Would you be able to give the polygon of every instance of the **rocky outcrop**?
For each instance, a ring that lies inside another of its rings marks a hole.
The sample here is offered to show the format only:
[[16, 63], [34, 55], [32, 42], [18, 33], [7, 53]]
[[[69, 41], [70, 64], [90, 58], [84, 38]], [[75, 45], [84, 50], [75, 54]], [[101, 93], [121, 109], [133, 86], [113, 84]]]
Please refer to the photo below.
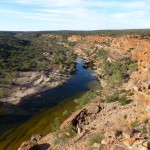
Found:
[[17, 149], [20, 150], [29, 150], [33, 149], [33, 147], [37, 144], [36, 141], [34, 141], [28, 140], [30, 141], [26, 141], [21, 144], [21, 146]]
[[[143, 111], [148, 111], [146, 112], [150, 113], [150, 43], [149, 38], [142, 38], [141, 36], [135, 35], [127, 35], [119, 37], [110, 37], [94, 36], [90, 35], [92, 36], [87, 36], [82, 39], [75, 48], [75, 51], [80, 55], [84, 57], [86, 58], [84, 59], [90, 58], [95, 55], [94, 54], [96, 49], [104, 48], [109, 52], [111, 61], [120, 59], [130, 58], [134, 61], [137, 61], [138, 69], [138, 71], [130, 75], [130, 79], [128, 83], [127, 85], [126, 83], [126, 89], [129, 90], [129, 89], [134, 91], [135, 99], [136, 100], [138, 101], [139, 105]], [[99, 60], [94, 60], [97, 68], [96, 72], [100, 77], [103, 76], [101, 68], [101, 63], [103, 63]], [[105, 82], [101, 79], [102, 86], [105, 86]]]
[[136, 36], [126, 36], [128, 35], [116, 38], [113, 39], [111, 45], [112, 48], [116, 48], [121, 50], [125, 50], [126, 51], [135, 49], [137, 50], [141, 50], [139, 51], [144, 50], [148, 50], [150, 48], [150, 44], [149, 40], [137, 38]]
[[137, 61], [138, 67], [138, 71], [132, 75], [130, 80], [129, 82], [130, 84], [133, 83], [132, 85], [135, 87], [133, 87], [135, 96], [135, 100], [138, 100], [139, 104], [139, 106], [144, 106], [143, 109], [145, 109], [148, 113], [149, 116], [150, 114], [150, 42], [149, 45], [148, 44], [144, 50], [144, 48], [139, 50], [133, 50], [132, 53], [132, 59]]
[[71, 42], [76, 42], [81, 40], [82, 38], [82, 37], [77, 35], [73, 35], [69, 37], [68, 36], [68, 41]]
[[10, 94], [6, 97], [0, 99], [0, 101], [7, 102], [9, 102], [13, 104], [17, 104], [21, 102], [23, 100], [29, 97], [30, 96], [38, 94], [40, 92], [44, 91], [44, 90], [52, 88], [62, 84], [70, 77], [70, 75], [64, 74], [59, 71], [57, 67], [56, 69], [54, 69], [45, 73], [43, 72], [37, 72], [33, 71], [27, 72], [19, 72], [16, 78], [16, 79], [13, 80], [14, 85], [9, 88], [10, 92], [9, 92]]
[[62, 129], [68, 126], [73, 125], [75, 128], [76, 126], [77, 131], [80, 132], [81, 132], [82, 129], [83, 131], [83, 126], [89, 122], [90, 121], [92, 121], [96, 119], [96, 115], [101, 111], [103, 107], [98, 104], [94, 103], [91, 104], [91, 105], [83, 109], [72, 114], [68, 119], [64, 121], [60, 127], [60, 129]]
[[33, 136], [32, 135], [31, 140], [26, 141], [22, 143], [20, 147], [19, 146], [18, 150], [36, 150], [40, 149], [40, 146], [36, 143], [41, 139], [41, 135], [37, 134]]

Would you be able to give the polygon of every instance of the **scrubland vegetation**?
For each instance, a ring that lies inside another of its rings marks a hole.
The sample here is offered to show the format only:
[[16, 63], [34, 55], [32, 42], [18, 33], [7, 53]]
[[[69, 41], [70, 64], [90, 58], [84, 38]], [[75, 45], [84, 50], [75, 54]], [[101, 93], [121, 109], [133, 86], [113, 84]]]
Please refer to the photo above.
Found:
[[[14, 84], [14, 80], [18, 75], [19, 72], [30, 71], [34, 71], [41, 72], [39, 71], [47, 72], [56, 67], [58, 67], [61, 72], [66, 72], [69, 68], [69, 71], [74, 70], [76, 58], [76, 55], [68, 48], [64, 46], [60, 43], [60, 39], [52, 38], [42, 37], [37, 34], [13, 34], [15, 35], [8, 33], [0, 33], [0, 82], [1, 86], [4, 85], [12, 85]], [[0, 87], [0, 97], [2, 97], [6, 95], [6, 93], [4, 87]]]

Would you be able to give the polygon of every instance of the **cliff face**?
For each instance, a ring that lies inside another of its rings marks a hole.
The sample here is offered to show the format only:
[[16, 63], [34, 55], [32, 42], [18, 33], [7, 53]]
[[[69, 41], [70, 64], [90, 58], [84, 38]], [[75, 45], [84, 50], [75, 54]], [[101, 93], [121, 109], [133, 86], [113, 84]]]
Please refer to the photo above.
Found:
[[136, 83], [133, 88], [134, 88], [135, 98], [139, 103], [140, 105], [138, 106], [144, 106], [144, 107], [150, 116], [150, 48], [150, 44], [148, 44], [145, 48], [132, 51], [132, 59], [138, 61], [138, 70], [131, 78], [130, 83], [133, 82], [131, 83], [135, 82]]
[[[128, 82], [125, 87], [127, 90], [129, 89], [134, 91], [134, 96], [136, 101], [137, 100], [143, 111], [147, 111], [149, 115], [150, 109], [150, 41], [148, 38], [144, 38], [140, 36], [127, 35], [119, 37], [113, 38], [115, 37], [105, 37], [90, 35], [92, 36], [87, 36], [83, 38], [80, 41], [75, 48], [75, 50], [78, 54], [82, 56], [87, 57], [83, 51], [84, 50], [86, 50], [90, 52], [90, 56], [93, 54], [92, 51], [99, 48], [104, 48], [109, 51], [112, 60], [121, 59], [121, 58], [130, 57], [133, 61], [137, 61], [138, 68], [137, 72], [132, 73]], [[79, 37], [77, 36], [70, 36], [72, 37], [68, 37], [69, 41], [79, 41]]]
[[130, 50], [134, 49], [139, 50], [139, 49], [144, 50], [142, 49], [146, 50], [144, 49], [149, 49], [150, 45], [150, 44], [149, 40], [140, 38], [135, 36], [136, 37], [132, 36], [121, 36], [123, 37], [115, 38], [112, 43], [112, 47], [121, 48], [123, 49], [121, 50]]
[[128, 83], [128, 88], [132, 89], [134, 90], [134, 94], [135, 100], [137, 100], [143, 111], [147, 111], [149, 116], [150, 110], [150, 40], [146, 39], [141, 39], [138, 37], [121, 37], [113, 40], [112, 45], [111, 47], [114, 48], [121, 49], [119, 50], [131, 51], [131, 59], [137, 61], [138, 69], [138, 71], [132, 74]]

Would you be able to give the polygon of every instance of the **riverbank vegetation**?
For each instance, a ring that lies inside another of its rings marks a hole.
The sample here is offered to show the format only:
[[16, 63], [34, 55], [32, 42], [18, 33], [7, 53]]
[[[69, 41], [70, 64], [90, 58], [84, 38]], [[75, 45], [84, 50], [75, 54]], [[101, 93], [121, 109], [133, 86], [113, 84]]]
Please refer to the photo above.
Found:
[[94, 98], [95, 100], [95, 97], [99, 95], [99, 90], [91, 90], [87, 92], [78, 98], [74, 100], [77, 105], [76, 110], [77, 108], [77, 110], [82, 108], [88, 104], [89, 103], [93, 101]]
[[0, 34], [0, 67], [1, 65], [0, 71], [0, 75], [4, 77], [6, 73], [10, 73], [16, 71], [22, 71], [39, 70], [43, 71], [50, 68], [48, 67], [53, 64], [57, 64], [60, 65], [65, 63], [66, 62], [68, 66], [73, 62], [74, 62], [76, 58], [75, 54], [71, 52], [67, 48], [60, 44], [58, 44], [58, 40], [54, 38], [50, 38], [38, 37], [29, 39], [17, 36], [19, 37], [16, 38], [15, 36], [4, 34]]
[[20, 72], [30, 72], [28, 71], [42, 72], [47, 73], [56, 68], [62, 73], [66, 73], [73, 72], [75, 69], [75, 64], [77, 56], [71, 51], [71, 48], [65, 46], [60, 42], [60, 38], [50, 38], [39, 36], [37, 35], [39, 34], [8, 34], [0, 33], [0, 84], [1, 88], [0, 93], [0, 97], [2, 97], [6, 95], [4, 91], [4, 89], [10, 87], [10, 84], [11, 85], [15, 84], [15, 80]]
[[132, 61], [131, 59], [127, 59], [127, 58], [120, 60], [115, 60], [110, 62], [109, 54], [108, 51], [107, 51], [103, 48], [99, 50], [98, 50], [95, 56], [97, 57], [95, 58], [100, 58], [102, 61], [102, 65], [101, 65], [103, 77], [105, 80], [107, 84], [106, 88], [110, 89], [113, 88], [114, 88], [121, 85], [123, 81], [127, 81], [128, 80], [131, 73], [137, 70], [137, 63]]

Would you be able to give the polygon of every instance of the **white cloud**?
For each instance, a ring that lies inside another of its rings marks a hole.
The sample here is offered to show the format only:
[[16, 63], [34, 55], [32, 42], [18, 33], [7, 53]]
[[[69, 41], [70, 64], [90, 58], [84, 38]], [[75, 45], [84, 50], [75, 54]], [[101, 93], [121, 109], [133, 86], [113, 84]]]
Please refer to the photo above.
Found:
[[38, 5], [46, 7], [71, 7], [69, 6], [75, 7], [79, 6], [80, 8], [83, 4], [83, 1], [81, 0], [7, 0], [7, 2], [18, 3], [23, 4]]
[[57, 6], [64, 7], [84, 7], [89, 6], [104, 7], [113, 7], [130, 8], [150, 8], [150, 6], [148, 5], [146, 5], [150, 3], [150, 0], [129, 0], [124, 1], [110, 0], [102, 1], [104, 0], [5, 0], [5, 1], [13, 3], [28, 4], [33, 5], [37, 5], [47, 7], [59, 7]]
[[33, 29], [38, 31], [38, 27], [42, 28], [43, 24], [43, 30], [56, 29], [60, 30], [61, 29], [69, 29], [73, 30], [74, 29], [79, 30], [109, 29], [133, 28], [146, 28], [150, 27], [150, 20], [148, 19], [150, 14], [149, 12], [150, 8], [150, 0], [145, 0], [141, 1], [137, 0], [123, 1], [111, 0], [113, 1], [91, 0], [7, 0], [7, 3], [13, 4], [16, 3], [20, 4], [22, 8], [23, 7], [33, 6], [35, 7], [31, 7], [30, 11], [26, 10], [22, 11], [18, 9], [0, 9], [0, 16], [5, 15], [12, 17], [16, 17], [18, 19], [16, 20], [23, 19], [30, 21], [34, 21], [32, 20], [38, 21], [40, 25]]

